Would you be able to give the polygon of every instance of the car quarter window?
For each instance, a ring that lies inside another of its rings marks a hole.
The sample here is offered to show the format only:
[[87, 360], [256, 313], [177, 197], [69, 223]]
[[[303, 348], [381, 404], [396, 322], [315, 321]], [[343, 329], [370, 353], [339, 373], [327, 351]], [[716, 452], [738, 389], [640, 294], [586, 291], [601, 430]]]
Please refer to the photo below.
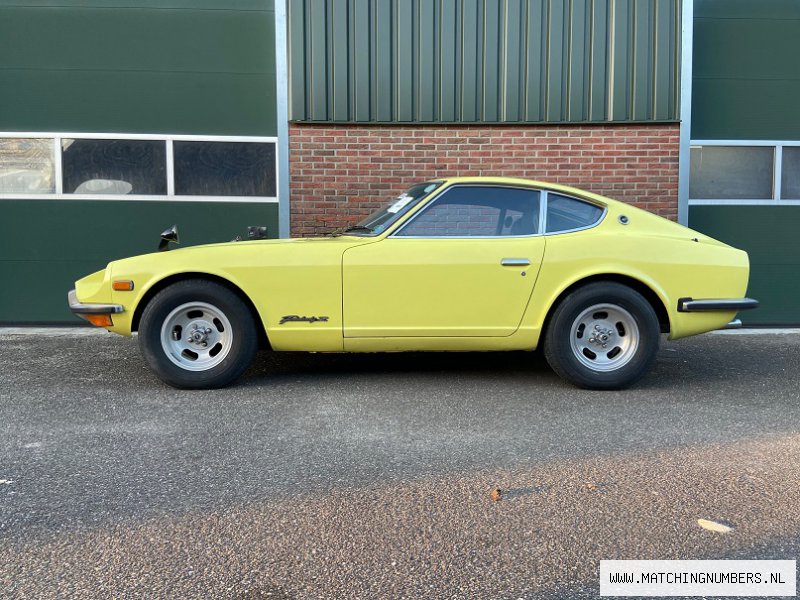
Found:
[[395, 235], [405, 237], [488, 237], [530, 235], [538, 233], [540, 193], [536, 190], [494, 186], [456, 186], [445, 191], [428, 205]]
[[599, 221], [603, 213], [603, 209], [593, 204], [555, 193], [549, 192], [547, 196], [546, 229], [546, 233], [555, 233], [590, 227]]

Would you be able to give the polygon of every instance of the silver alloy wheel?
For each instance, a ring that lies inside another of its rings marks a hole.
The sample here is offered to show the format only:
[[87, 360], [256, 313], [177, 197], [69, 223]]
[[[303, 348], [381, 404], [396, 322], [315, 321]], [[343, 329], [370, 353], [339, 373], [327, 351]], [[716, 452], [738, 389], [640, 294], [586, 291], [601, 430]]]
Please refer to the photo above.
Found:
[[205, 371], [213, 368], [222, 362], [231, 350], [233, 339], [233, 333], [229, 320], [220, 309], [210, 304], [199, 302], [189, 302], [181, 305], [171, 311], [162, 324], [160, 337], [162, 348], [165, 354], [174, 364], [188, 371]]
[[640, 340], [639, 327], [630, 312], [615, 304], [602, 303], [594, 305], [584, 310], [574, 321], [570, 329], [570, 345], [574, 355], [583, 365], [595, 371], [608, 372], [616, 370], [627, 364], [635, 356]]

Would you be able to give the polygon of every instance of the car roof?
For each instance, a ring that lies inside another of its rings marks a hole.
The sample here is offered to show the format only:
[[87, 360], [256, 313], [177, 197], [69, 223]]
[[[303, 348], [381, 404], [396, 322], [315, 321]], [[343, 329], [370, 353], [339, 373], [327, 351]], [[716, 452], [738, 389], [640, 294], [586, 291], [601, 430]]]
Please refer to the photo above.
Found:
[[446, 177], [437, 179], [431, 181], [442, 181], [449, 185], [454, 184], [474, 184], [497, 185], [513, 185], [540, 188], [555, 191], [605, 204], [616, 203], [613, 199], [579, 188], [545, 181], [522, 178], [517, 178], [497, 176], [460, 176], [456, 177]]

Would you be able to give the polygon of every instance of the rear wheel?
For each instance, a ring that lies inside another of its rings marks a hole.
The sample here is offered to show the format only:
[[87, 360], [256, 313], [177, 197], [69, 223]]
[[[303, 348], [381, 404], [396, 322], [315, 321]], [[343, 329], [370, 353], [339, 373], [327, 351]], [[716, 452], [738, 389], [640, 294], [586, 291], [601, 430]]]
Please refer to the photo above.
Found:
[[568, 381], [580, 387], [592, 389], [620, 389], [635, 383], [653, 368], [660, 344], [660, 329], [658, 319], [653, 308], [641, 294], [624, 285], [612, 282], [600, 282], [587, 285], [569, 294], [555, 309], [545, 335], [544, 346], [545, 357], [555, 372]]
[[257, 348], [258, 337], [255, 323], [249, 309], [234, 292], [217, 283], [204, 280], [187, 280], [173, 284], [158, 293], [145, 308], [139, 327], [139, 341], [141, 351], [149, 365], [162, 380], [172, 386], [185, 389], [223, 387], [237, 379], [251, 363]]

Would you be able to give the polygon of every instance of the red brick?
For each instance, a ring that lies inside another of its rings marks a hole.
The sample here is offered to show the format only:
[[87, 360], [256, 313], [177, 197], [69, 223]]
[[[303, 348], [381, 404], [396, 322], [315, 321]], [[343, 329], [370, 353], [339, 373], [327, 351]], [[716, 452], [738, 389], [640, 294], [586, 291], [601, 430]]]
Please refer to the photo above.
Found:
[[429, 178], [456, 175], [490, 175], [523, 177], [573, 185], [629, 202], [673, 220], [677, 214], [679, 128], [677, 124], [569, 126], [409, 126], [307, 125], [291, 124], [290, 129], [290, 174], [292, 235], [314, 235], [353, 223], [411, 185]]

